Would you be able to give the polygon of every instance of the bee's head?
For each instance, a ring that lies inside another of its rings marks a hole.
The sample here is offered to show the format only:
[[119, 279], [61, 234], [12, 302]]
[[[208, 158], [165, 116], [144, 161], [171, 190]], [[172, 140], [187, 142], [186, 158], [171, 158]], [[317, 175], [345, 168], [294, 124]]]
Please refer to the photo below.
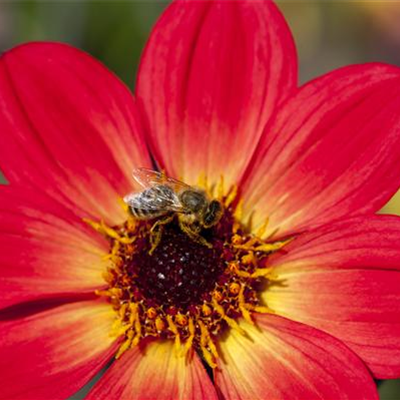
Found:
[[184, 190], [180, 195], [180, 200], [185, 208], [190, 212], [194, 213], [198, 213], [205, 209], [208, 204], [206, 196], [203, 192], [195, 190]]
[[206, 212], [205, 211], [204, 217], [203, 224], [205, 228], [209, 228], [217, 224], [221, 218], [223, 213], [223, 207], [221, 203], [217, 200], [212, 200], [208, 205]]

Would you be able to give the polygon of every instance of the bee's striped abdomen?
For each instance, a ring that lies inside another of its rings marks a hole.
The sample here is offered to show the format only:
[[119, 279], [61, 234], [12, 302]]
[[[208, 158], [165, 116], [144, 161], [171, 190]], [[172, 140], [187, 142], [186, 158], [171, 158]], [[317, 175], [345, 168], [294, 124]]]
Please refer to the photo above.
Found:
[[160, 211], [156, 210], [151, 210], [143, 208], [137, 207], [131, 207], [130, 209], [132, 214], [135, 218], [145, 220], [154, 218], [162, 214]]
[[137, 193], [133, 193], [125, 197], [125, 202], [129, 205], [132, 215], [139, 220], [146, 220], [156, 218], [164, 215], [172, 211], [175, 211], [178, 203], [179, 206], [179, 200], [174, 192], [169, 186], [159, 184], [146, 189], [142, 192]]

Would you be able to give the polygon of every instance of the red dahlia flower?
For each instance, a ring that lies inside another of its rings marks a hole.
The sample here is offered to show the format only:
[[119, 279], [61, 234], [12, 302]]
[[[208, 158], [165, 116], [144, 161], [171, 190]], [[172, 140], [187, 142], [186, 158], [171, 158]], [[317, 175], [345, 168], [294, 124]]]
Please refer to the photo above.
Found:
[[[377, 399], [373, 378], [392, 378], [400, 376], [400, 218], [375, 214], [400, 187], [400, 69], [389, 65], [369, 64], [341, 68], [298, 88], [296, 56], [291, 35], [278, 9], [270, 2], [212, 0], [203, 2], [177, 0], [165, 11], [153, 31], [142, 58], [134, 97], [116, 77], [85, 53], [58, 43], [30, 43], [3, 53], [0, 63], [1, 168], [11, 185], [0, 187], [1, 271], [1, 325], [0, 390], [4, 399], [65, 399], [87, 383], [106, 363], [115, 360], [87, 397], [91, 399]], [[193, 186], [202, 184], [210, 197], [223, 203], [224, 212], [216, 226], [200, 231], [208, 246], [189, 237], [174, 220], [164, 225], [160, 243], [149, 253], [153, 221], [136, 219], [118, 200], [134, 189], [131, 174], [134, 167], [152, 167], [151, 156], [165, 173]]]

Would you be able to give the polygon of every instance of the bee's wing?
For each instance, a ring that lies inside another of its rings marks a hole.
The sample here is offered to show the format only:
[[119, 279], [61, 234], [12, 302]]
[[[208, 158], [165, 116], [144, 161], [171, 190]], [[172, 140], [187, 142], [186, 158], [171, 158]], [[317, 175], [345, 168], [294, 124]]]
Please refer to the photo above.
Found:
[[160, 172], [154, 171], [150, 169], [141, 167], [142, 168], [135, 168], [132, 173], [134, 179], [144, 188], [148, 188], [156, 184], [157, 184], [161, 183], [162, 179], [162, 175]]
[[167, 211], [183, 212], [183, 207], [176, 193], [167, 185], [155, 185], [141, 192], [134, 192], [129, 194], [124, 197], [124, 200], [130, 207], [153, 212], [160, 211], [169, 212]]
[[168, 177], [163, 173], [146, 168], [136, 168], [133, 172], [133, 176], [136, 181], [144, 188], [148, 188], [153, 186], [162, 184], [168, 186], [178, 193], [186, 189], [186, 190], [192, 187], [176, 179]]

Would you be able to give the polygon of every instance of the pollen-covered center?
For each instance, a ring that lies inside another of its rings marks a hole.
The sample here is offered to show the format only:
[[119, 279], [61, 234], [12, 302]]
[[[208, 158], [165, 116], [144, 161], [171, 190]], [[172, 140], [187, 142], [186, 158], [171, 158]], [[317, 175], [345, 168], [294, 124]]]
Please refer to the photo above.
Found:
[[160, 218], [142, 220], [127, 212], [127, 221], [122, 225], [110, 227], [103, 222], [86, 221], [95, 229], [107, 237], [110, 245], [110, 251], [106, 258], [109, 264], [104, 277], [108, 286], [105, 290], [97, 291], [97, 295], [106, 296], [117, 314], [111, 335], [123, 338], [116, 359], [128, 349], [148, 338], [174, 340], [177, 356], [183, 356], [193, 349], [198, 352], [209, 366], [216, 367], [218, 355], [215, 344], [220, 334], [232, 328], [244, 333], [239, 322], [242, 318], [253, 324], [252, 312], [271, 312], [266, 305], [260, 302], [259, 290], [262, 285], [274, 279], [268, 266], [268, 258], [270, 254], [281, 249], [287, 242], [267, 242], [261, 239], [265, 226], [254, 234], [241, 224], [241, 205], [235, 199], [236, 193], [232, 192], [227, 196], [219, 198], [214, 210], [222, 213], [216, 224], [196, 230], [196, 235], [180, 222], [179, 215], [171, 213]]
[[226, 265], [218, 250], [214, 248], [210, 248], [190, 240], [185, 233], [181, 231], [177, 224], [170, 224], [164, 230], [160, 243], [150, 255], [147, 242], [142, 243], [141, 249], [132, 256], [132, 262], [127, 269], [131, 276], [135, 276], [135, 282], [142, 295], [159, 307], [173, 307], [187, 312], [189, 305], [196, 306], [213, 290], [218, 279], [224, 272]]

